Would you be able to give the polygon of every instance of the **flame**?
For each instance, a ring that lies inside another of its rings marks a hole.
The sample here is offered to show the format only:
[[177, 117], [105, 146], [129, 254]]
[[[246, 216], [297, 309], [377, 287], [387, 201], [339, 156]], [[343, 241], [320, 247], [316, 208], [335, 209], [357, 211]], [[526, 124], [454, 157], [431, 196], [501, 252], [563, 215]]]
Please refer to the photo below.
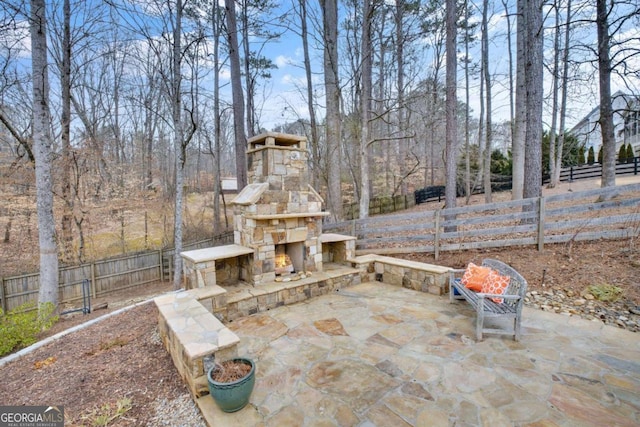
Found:
[[275, 266], [278, 268], [287, 267], [285, 266], [291, 265], [291, 261], [288, 255], [284, 254], [277, 254], [275, 260]]

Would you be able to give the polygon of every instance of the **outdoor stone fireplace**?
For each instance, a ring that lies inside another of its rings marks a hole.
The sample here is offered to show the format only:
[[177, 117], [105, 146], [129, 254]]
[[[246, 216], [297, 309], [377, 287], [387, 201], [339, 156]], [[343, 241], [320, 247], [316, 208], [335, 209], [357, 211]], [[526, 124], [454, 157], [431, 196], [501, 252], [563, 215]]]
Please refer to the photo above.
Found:
[[307, 167], [308, 157], [305, 137], [274, 133], [267, 133], [249, 139], [247, 154], [249, 183], [232, 202], [234, 206], [234, 244], [253, 249], [253, 260], [249, 267], [249, 281], [255, 286], [276, 280], [277, 276], [285, 276], [295, 273], [309, 273], [323, 271], [322, 245], [320, 237], [322, 230], [322, 217], [329, 214], [322, 211], [322, 198], [309, 183]]
[[291, 281], [305, 278], [316, 272], [324, 271], [323, 263], [349, 265], [349, 260], [355, 256], [355, 237], [332, 234], [322, 236], [322, 218], [330, 213], [322, 211], [323, 199], [309, 183], [307, 141], [303, 136], [268, 132], [248, 139], [247, 155], [249, 184], [230, 202], [234, 208], [234, 244], [181, 252], [186, 290], [216, 284], [226, 286], [243, 282], [255, 287], [276, 281]]

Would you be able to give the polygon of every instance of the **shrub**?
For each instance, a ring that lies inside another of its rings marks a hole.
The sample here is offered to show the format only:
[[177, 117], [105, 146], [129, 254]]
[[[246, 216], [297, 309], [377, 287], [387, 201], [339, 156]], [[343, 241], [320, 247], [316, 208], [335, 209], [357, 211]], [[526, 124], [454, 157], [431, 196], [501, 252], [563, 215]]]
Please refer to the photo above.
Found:
[[588, 151], [587, 162], [587, 164], [591, 165], [595, 163], [595, 154], [593, 146], [591, 146]]
[[601, 285], [592, 285], [588, 287], [588, 292], [592, 294], [597, 300], [607, 302], [611, 302], [615, 301], [619, 299], [623, 292], [621, 288], [614, 285], [603, 284]]
[[623, 143], [620, 147], [618, 155], [618, 161], [621, 163], [625, 163], [627, 159], [627, 152], [626, 147]]
[[632, 163], [633, 163], [634, 159], [634, 153], [633, 148], [629, 142], [626, 147], [626, 156], [627, 162]]
[[598, 163], [602, 164], [603, 162], [603, 147], [601, 146], [598, 153]]
[[38, 310], [34, 302], [28, 302], [17, 307], [6, 314], [0, 309], [0, 356], [7, 354], [15, 350], [29, 346], [37, 341], [37, 335], [41, 332], [51, 327], [58, 320], [58, 316], [54, 316], [55, 306], [50, 303], [42, 304]]

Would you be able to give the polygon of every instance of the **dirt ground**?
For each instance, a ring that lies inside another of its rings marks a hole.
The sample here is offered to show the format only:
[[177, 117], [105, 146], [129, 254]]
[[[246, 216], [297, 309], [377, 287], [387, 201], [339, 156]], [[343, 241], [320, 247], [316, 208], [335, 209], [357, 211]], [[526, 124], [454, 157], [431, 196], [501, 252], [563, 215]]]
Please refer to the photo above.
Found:
[[496, 258], [514, 267], [527, 280], [530, 290], [544, 291], [550, 289], [567, 291], [571, 290], [574, 296], [581, 295], [590, 285], [614, 285], [624, 289], [624, 298], [636, 305], [640, 305], [640, 247], [637, 242], [626, 240], [607, 241], [603, 240], [594, 242], [574, 242], [571, 246], [564, 244], [546, 245], [543, 251], [530, 247], [477, 250], [468, 250], [457, 252], [442, 252], [437, 262], [432, 255], [418, 254], [402, 256], [404, 258], [457, 268], [463, 268], [470, 262], [480, 264], [484, 258]]
[[[92, 425], [98, 416], [105, 413], [113, 415], [118, 401], [130, 399], [132, 408], [123, 415], [115, 418], [109, 425], [126, 426], [158, 425], [158, 420], [154, 419], [159, 402], [183, 396], [187, 391], [162, 344], [157, 333], [157, 309], [150, 302], [65, 336], [22, 357], [0, 368], [0, 401], [5, 405], [64, 405], [67, 425]], [[588, 286], [594, 284], [611, 284], [621, 287], [630, 304], [640, 305], [640, 248], [633, 240], [578, 242], [571, 245], [547, 245], [541, 253], [532, 247], [523, 247], [443, 253], [437, 261], [430, 255], [413, 254], [406, 257], [452, 267], [464, 267], [469, 261], [480, 262], [484, 257], [498, 258], [515, 267], [527, 280], [531, 290], [544, 290], [549, 287], [572, 290], [578, 295]], [[108, 308], [87, 315], [77, 314], [65, 316], [44, 337], [130, 304], [142, 301], [151, 296], [171, 290], [170, 283], [158, 283], [136, 291], [114, 295], [93, 304], [108, 302]], [[565, 187], [554, 191], [568, 191]]]

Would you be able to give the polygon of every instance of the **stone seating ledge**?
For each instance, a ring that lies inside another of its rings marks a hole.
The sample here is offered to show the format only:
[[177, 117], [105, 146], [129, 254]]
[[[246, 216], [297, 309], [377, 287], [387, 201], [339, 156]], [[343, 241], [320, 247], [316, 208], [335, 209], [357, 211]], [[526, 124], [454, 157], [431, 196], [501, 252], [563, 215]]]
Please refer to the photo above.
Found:
[[215, 285], [166, 295], [155, 298], [155, 303], [159, 311], [159, 333], [165, 347], [170, 354], [177, 369], [195, 399], [208, 393], [208, 389], [204, 359], [211, 356], [220, 360], [226, 360], [237, 356], [237, 346], [240, 340], [237, 335], [227, 328], [213, 313], [216, 308], [226, 304], [225, 296], [226, 292], [223, 288]]
[[373, 254], [367, 254], [347, 259], [355, 267], [361, 271], [362, 281], [381, 281], [386, 283], [436, 295], [442, 295], [446, 293], [448, 289], [447, 285], [449, 278], [450, 267], [436, 265], [420, 262]]

